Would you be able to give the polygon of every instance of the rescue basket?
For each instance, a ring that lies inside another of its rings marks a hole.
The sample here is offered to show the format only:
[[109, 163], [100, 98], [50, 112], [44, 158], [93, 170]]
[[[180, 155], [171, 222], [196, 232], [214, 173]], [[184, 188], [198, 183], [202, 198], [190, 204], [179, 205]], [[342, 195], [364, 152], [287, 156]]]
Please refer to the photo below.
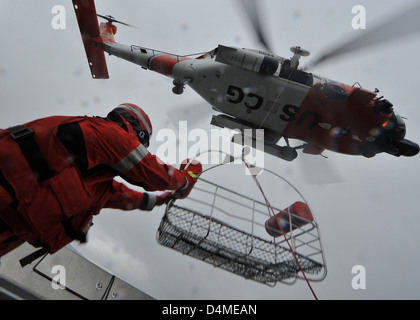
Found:
[[[273, 287], [278, 282], [292, 284], [303, 275], [311, 281], [322, 281], [326, 275], [326, 268], [318, 225], [311, 211], [310, 219], [299, 214], [300, 207], [309, 209], [307, 203], [296, 189], [288, 182], [270, 170], [264, 170], [265, 175], [270, 175], [293, 189], [301, 197], [300, 201], [282, 210], [271, 206], [268, 199], [262, 201], [225, 187], [200, 177], [188, 198], [169, 203], [160, 224], [157, 234], [157, 240], [162, 245], [178, 251], [183, 254], [206, 262], [214, 266], [241, 276]], [[295, 210], [296, 204], [300, 204], [299, 210]], [[276, 233], [282, 236], [273, 237]], [[272, 231], [273, 225], [276, 230]]]

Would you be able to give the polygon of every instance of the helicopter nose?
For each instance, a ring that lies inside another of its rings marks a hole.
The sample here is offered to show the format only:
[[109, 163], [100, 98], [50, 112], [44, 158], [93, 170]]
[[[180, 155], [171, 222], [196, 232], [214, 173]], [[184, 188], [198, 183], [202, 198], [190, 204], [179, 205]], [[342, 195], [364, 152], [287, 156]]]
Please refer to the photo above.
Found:
[[384, 128], [387, 132], [389, 137], [393, 140], [402, 140], [405, 138], [406, 132], [406, 126], [404, 121], [401, 116], [398, 115], [394, 113], [389, 121], [383, 125]]
[[419, 155], [420, 147], [417, 143], [406, 139], [402, 139], [402, 140], [395, 141], [393, 142], [394, 146], [398, 149], [398, 153], [395, 155], [400, 156], [411, 157], [416, 156], [418, 153]]
[[406, 133], [406, 126], [403, 118], [393, 112], [392, 117], [382, 126], [385, 130], [385, 136], [388, 141], [387, 145], [385, 146], [384, 151], [393, 155], [398, 156], [404, 156], [409, 157], [416, 156], [420, 150], [420, 146], [416, 143], [412, 141], [405, 139]]
[[394, 135], [395, 133], [394, 139], [400, 140], [404, 139], [404, 138], [406, 134], [406, 127], [405, 123], [402, 118], [398, 115], [396, 115], [396, 120], [397, 122], [395, 128]]

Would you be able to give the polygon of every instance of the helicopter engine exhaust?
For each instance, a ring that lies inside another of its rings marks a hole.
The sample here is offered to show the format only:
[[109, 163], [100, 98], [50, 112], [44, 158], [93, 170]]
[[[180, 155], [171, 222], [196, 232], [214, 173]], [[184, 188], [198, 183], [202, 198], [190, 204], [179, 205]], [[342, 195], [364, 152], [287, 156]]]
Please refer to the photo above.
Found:
[[274, 75], [280, 71], [280, 65], [281, 61], [277, 59], [273, 55], [269, 54], [265, 54], [262, 52], [256, 52], [253, 50], [242, 49], [233, 47], [228, 47], [219, 45], [218, 49], [218, 53], [216, 57], [216, 61], [222, 63], [235, 66], [255, 72], [260, 73], [266, 75]]

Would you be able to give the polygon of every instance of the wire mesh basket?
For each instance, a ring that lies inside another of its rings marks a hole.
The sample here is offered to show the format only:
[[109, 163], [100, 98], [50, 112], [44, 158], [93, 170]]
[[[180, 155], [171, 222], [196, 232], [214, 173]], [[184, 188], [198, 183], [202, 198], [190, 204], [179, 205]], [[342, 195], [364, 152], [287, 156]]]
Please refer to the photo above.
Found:
[[[214, 266], [252, 280], [272, 286], [279, 282], [291, 284], [304, 274], [310, 281], [322, 281], [326, 275], [326, 269], [323, 252], [317, 225], [315, 219], [305, 219], [288, 208], [284, 210], [273, 208], [277, 214], [274, 218], [267, 207], [267, 203], [256, 200], [212, 182], [200, 178], [193, 191], [187, 199], [168, 204], [157, 233], [158, 242], [162, 245], [171, 248], [184, 254], [208, 263]], [[268, 221], [279, 223], [279, 227], [274, 231], [282, 235], [273, 238]]]

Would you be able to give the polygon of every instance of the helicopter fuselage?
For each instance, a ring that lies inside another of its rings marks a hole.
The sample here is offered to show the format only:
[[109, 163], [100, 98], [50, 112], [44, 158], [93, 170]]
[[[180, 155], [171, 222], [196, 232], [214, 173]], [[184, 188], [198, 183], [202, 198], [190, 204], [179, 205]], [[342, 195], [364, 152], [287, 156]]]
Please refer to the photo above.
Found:
[[[96, 19], [95, 6], [75, 7], [76, 13], [93, 78], [108, 78], [108, 71], [100, 52], [105, 52], [136, 64], [147, 70], [151, 70], [172, 78], [173, 82], [173, 93], [182, 94], [187, 85], [195, 91], [220, 114], [213, 116], [211, 124], [232, 129], [264, 129], [265, 133], [264, 141], [265, 151], [283, 159], [291, 161], [297, 156], [296, 149], [303, 148], [303, 152], [320, 155], [325, 149], [345, 154], [360, 155], [371, 157], [378, 153], [385, 152], [398, 156], [413, 156], [419, 152], [419, 146], [415, 143], [405, 139], [406, 128], [403, 120], [393, 112], [392, 103], [377, 97], [377, 93], [366, 90], [356, 85], [350, 86], [315, 75], [298, 68], [300, 57], [310, 53], [298, 47], [291, 48], [295, 54], [291, 60], [262, 51], [224, 46], [220, 45], [214, 50], [196, 56], [182, 56], [134, 45], [126, 45], [117, 43], [114, 38], [117, 28], [109, 21], [96, 25], [88, 19]], [[289, 146], [289, 139], [296, 139], [303, 142], [303, 146], [293, 147]], [[282, 147], [277, 144], [284, 137], [288, 146]]]
[[[288, 60], [280, 57], [271, 57], [270, 67], [262, 68], [258, 62], [244, 66], [244, 59], [226, 61], [225, 57], [217, 58], [223, 50], [248, 52], [256, 62], [258, 54], [262, 62], [266, 56], [265, 52], [260, 53], [250, 50], [220, 46], [215, 50], [197, 58], [192, 58], [169, 54], [137, 46], [127, 46], [111, 43], [104, 48], [106, 52], [137, 64], [144, 68], [157, 72], [174, 79], [174, 93], [181, 94], [187, 84], [212, 106], [214, 110], [229, 117], [214, 116], [212, 123], [217, 126], [240, 130], [244, 128], [267, 130], [270, 139], [265, 142], [267, 146], [274, 147], [281, 137], [300, 140], [306, 143], [303, 149], [307, 153], [319, 154], [325, 149], [345, 154], [362, 155], [370, 157], [380, 152], [386, 152], [396, 155], [404, 154], [391, 141], [403, 141], [405, 133], [405, 126], [401, 118], [394, 113], [391, 104], [382, 111], [377, 105], [382, 100], [377, 98], [377, 93], [366, 90], [356, 85], [350, 86], [297, 69], [290, 73], [283, 73], [282, 66]], [[415, 153], [416, 148], [413, 144], [411, 152]], [[277, 155], [282, 157], [279, 146]]]

